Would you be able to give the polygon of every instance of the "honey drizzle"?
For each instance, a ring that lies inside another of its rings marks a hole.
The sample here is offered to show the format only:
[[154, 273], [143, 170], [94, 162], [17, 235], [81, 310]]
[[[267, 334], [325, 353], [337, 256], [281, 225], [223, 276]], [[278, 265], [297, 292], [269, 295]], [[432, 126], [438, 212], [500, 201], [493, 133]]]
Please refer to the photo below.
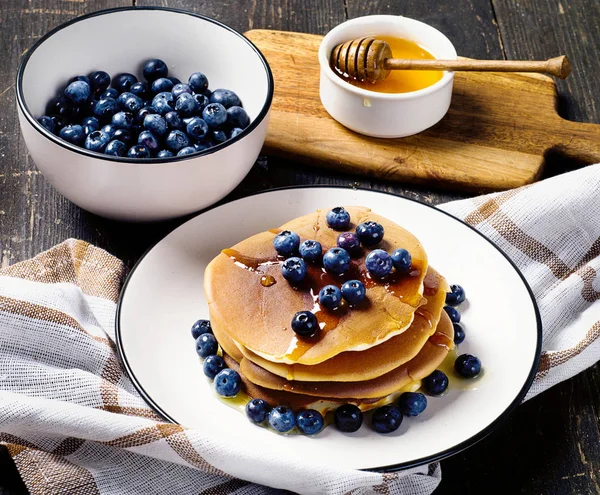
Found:
[[260, 281], [261, 285], [265, 287], [269, 287], [277, 283], [276, 279], [273, 276], [269, 275], [263, 275]]
[[454, 343], [452, 339], [451, 339], [445, 334], [441, 332], [436, 332], [429, 337], [428, 341], [433, 345], [446, 348], [446, 350], [451, 351], [454, 347]]

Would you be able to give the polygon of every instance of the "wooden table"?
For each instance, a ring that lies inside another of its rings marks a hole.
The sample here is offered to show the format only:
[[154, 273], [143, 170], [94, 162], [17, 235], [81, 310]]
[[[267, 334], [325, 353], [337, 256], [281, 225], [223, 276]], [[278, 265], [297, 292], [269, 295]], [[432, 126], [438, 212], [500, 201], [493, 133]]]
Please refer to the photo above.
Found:
[[[15, 106], [14, 83], [18, 62], [23, 53], [48, 30], [76, 16], [103, 8], [133, 5], [159, 5], [193, 10], [220, 20], [242, 32], [252, 28], [291, 30], [323, 34], [346, 19], [369, 14], [400, 14], [425, 21], [447, 34], [461, 55], [475, 58], [542, 59], [565, 53], [573, 62], [573, 75], [565, 82], [559, 82], [560, 112], [565, 118], [600, 123], [600, 93], [598, 89], [597, 65], [600, 58], [600, 3], [596, 0], [385, 0], [241, 0], [237, 1], [197, 0], [3, 0], [0, 14], [0, 266], [5, 266], [30, 257], [70, 237], [77, 237], [95, 244], [122, 258], [130, 267], [147, 248], [177, 225], [177, 221], [156, 225], [128, 225], [102, 219], [83, 211], [56, 193], [36, 169], [20, 136]], [[442, 462], [443, 480], [437, 493], [569, 494], [600, 493], [600, 374], [596, 366], [519, 407], [497, 431], [470, 449]], [[463, 196], [459, 194], [412, 188], [333, 173], [262, 156], [249, 175], [230, 197], [236, 198], [253, 191], [294, 184], [358, 184], [362, 188], [391, 191], [430, 203], [439, 203]], [[27, 493], [3, 448], [0, 452], [0, 495]], [[572, 165], [567, 157], [551, 157], [546, 175], [559, 173]]]

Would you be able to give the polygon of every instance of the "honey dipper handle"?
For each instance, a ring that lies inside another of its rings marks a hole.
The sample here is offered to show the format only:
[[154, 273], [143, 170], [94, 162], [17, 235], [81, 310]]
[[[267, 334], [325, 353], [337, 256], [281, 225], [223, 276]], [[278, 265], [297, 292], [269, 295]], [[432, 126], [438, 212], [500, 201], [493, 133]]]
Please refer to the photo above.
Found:
[[389, 58], [384, 60], [384, 69], [391, 70], [396, 70], [400, 69], [409, 70], [440, 70], [463, 71], [519, 72], [532, 72], [543, 73], [551, 75], [564, 80], [571, 73], [571, 66], [567, 56], [561, 56], [544, 61], [523, 61], [501, 60], [473, 60], [469, 59], [461, 60], [425, 60], [395, 59]]

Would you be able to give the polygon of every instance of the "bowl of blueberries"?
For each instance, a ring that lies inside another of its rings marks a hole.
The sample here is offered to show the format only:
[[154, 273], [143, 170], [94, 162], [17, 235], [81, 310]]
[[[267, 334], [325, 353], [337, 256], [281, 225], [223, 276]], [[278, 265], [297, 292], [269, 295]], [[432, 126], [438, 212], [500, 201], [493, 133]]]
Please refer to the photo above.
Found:
[[177, 217], [202, 209], [220, 200], [239, 184], [256, 161], [265, 139], [273, 93], [273, 78], [267, 62], [258, 49], [242, 35], [226, 25], [198, 14], [174, 9], [130, 7], [100, 11], [68, 21], [41, 38], [25, 55], [18, 70], [16, 85], [19, 119], [24, 140], [37, 167], [58, 192], [82, 208], [108, 218], [131, 221], [154, 221]]

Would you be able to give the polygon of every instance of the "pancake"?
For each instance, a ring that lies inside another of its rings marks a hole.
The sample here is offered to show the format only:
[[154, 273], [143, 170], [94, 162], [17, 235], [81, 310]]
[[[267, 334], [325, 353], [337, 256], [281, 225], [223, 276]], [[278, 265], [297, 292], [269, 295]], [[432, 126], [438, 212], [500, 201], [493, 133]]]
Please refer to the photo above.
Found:
[[[402, 246], [411, 253], [413, 263], [410, 274], [392, 277], [385, 283], [376, 283], [368, 275], [364, 266], [364, 258], [368, 252], [353, 260], [349, 273], [342, 277], [333, 276], [314, 265], [309, 265], [309, 273], [299, 290], [294, 290], [281, 274], [281, 259], [277, 258], [272, 242], [278, 230], [259, 233], [239, 243], [215, 257], [205, 271], [204, 285], [213, 328], [218, 327], [235, 342], [266, 360], [278, 363], [315, 365], [349, 350], [363, 351], [402, 333], [411, 325], [416, 309], [424, 303], [423, 282], [428, 266], [426, 253], [418, 240], [406, 230], [363, 207], [348, 207], [352, 222], [350, 230], [354, 230], [357, 224], [369, 220], [379, 222], [385, 229], [384, 241], [377, 247], [390, 252]], [[315, 296], [322, 286], [333, 283], [339, 286], [343, 281], [357, 278], [363, 280], [367, 287], [367, 298], [360, 306], [332, 313], [320, 310]], [[314, 239], [320, 242], [325, 250], [336, 245], [338, 233], [325, 225], [325, 212], [317, 211], [284, 224], [280, 230], [293, 230], [303, 239]], [[291, 320], [295, 312], [312, 309], [319, 320], [322, 329], [318, 338], [308, 344], [299, 341], [291, 328]]]
[[446, 292], [450, 289], [445, 279], [430, 266], [424, 281], [424, 293], [427, 300], [426, 304], [417, 309], [413, 323], [406, 331], [378, 345], [361, 352], [349, 351], [341, 353], [321, 363], [311, 366], [299, 364], [290, 365], [268, 361], [240, 345], [230, 353], [239, 363], [240, 351], [245, 358], [272, 373], [288, 380], [311, 381], [326, 381], [347, 382], [368, 380], [378, 377], [407, 362], [417, 355], [429, 337], [434, 333], [439, 321], [445, 302]]
[[357, 397], [363, 399], [381, 398], [402, 390], [411, 389], [440, 365], [448, 353], [454, 347], [453, 340], [454, 334], [452, 322], [444, 311], [435, 333], [426, 341], [422, 349], [412, 360], [381, 376], [371, 380], [351, 382], [319, 382], [289, 381], [266, 370], [244, 358], [240, 364], [241, 373], [251, 382], [261, 387], [273, 390], [291, 392], [295, 394], [329, 398], [342, 399]]

